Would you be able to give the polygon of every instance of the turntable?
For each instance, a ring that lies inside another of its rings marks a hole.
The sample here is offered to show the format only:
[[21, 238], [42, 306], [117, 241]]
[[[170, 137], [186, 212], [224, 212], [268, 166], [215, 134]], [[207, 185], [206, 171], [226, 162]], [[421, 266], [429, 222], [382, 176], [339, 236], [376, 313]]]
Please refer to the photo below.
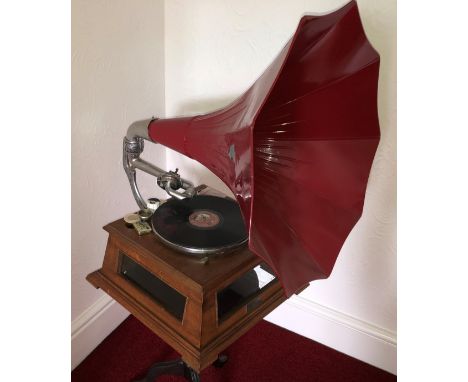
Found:
[[198, 195], [183, 200], [173, 199], [166, 202], [155, 211], [151, 220], [154, 233], [162, 242], [178, 251], [206, 256], [211, 254], [224, 253], [235, 249], [247, 243], [248, 237], [239, 206], [235, 201], [229, 198], [210, 195]]
[[[109, 237], [102, 268], [86, 277], [93, 285], [105, 291], [181, 354], [181, 360], [155, 364], [142, 381], [149, 382], [161, 374], [180, 374], [193, 381], [199, 381], [199, 372], [212, 363], [220, 367], [227, 358], [220, 356], [225, 348], [287, 298], [303, 289], [309, 282], [329, 276], [342, 246], [349, 233], [361, 216], [368, 177], [380, 137], [377, 109], [377, 90], [379, 57], [366, 38], [359, 16], [356, 1], [352, 1], [340, 9], [327, 15], [302, 17], [295, 33], [270, 66], [246, 92], [229, 106], [209, 114], [189, 117], [137, 121], [130, 126], [123, 141], [123, 164], [134, 197], [141, 211], [151, 210], [143, 224], [153, 233], [142, 235], [119, 220], [104, 227]], [[163, 145], [198, 161], [220, 178], [232, 191], [234, 198], [222, 195], [204, 186], [196, 186], [176, 171], [164, 171], [141, 158], [145, 140]], [[137, 188], [136, 169], [155, 176], [157, 184], [169, 194], [166, 201], [146, 200]]]

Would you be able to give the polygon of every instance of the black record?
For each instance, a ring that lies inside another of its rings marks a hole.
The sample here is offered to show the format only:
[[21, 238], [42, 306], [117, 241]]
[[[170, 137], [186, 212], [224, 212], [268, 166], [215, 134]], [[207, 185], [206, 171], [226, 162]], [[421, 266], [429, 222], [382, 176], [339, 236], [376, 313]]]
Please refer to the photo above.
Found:
[[247, 242], [247, 233], [239, 206], [234, 200], [210, 195], [199, 195], [194, 197], [181, 200], [171, 199], [157, 208], [152, 217], [153, 230], [163, 242], [180, 251], [197, 254], [209, 254], [231, 250]]

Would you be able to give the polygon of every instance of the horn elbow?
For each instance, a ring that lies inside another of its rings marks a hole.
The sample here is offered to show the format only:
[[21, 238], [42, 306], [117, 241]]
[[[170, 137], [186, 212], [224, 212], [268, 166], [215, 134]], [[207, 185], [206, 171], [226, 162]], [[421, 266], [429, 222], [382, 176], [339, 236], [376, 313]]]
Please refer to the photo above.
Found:
[[137, 121], [132, 123], [129, 127], [127, 131], [126, 138], [127, 140], [132, 141], [137, 137], [139, 137], [149, 141], [151, 141], [151, 140], [148, 133], [148, 129], [149, 125], [154, 118], [150, 119], [149, 119]]

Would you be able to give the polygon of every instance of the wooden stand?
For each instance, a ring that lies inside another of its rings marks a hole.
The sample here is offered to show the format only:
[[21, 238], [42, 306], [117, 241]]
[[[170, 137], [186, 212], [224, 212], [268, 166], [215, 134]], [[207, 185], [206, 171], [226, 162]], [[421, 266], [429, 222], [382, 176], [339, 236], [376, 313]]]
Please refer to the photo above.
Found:
[[[220, 255], [203, 260], [192, 256], [178, 253], [162, 245], [154, 235], [150, 234], [139, 237], [134, 229], [128, 228], [121, 219], [103, 227], [109, 234], [107, 246], [102, 268], [88, 275], [87, 280], [94, 286], [103, 290], [118, 302], [180, 354], [183, 360], [152, 366], [146, 380], [154, 379], [165, 366], [168, 373], [185, 375], [189, 380], [198, 381], [200, 371], [217, 361], [218, 364], [225, 362], [225, 358], [219, 358], [220, 353], [286, 299], [279, 282], [275, 279], [264, 286], [252, 287], [252, 270], [261, 264], [261, 260], [246, 248], [227, 254]], [[235, 293], [236, 289], [242, 291], [243, 297]]]

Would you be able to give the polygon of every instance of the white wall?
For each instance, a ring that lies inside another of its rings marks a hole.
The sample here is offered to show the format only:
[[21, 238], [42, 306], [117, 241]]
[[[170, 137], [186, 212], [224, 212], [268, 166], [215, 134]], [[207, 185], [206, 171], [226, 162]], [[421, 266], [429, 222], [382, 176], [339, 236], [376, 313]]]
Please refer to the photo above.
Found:
[[[227, 104], [250, 86], [276, 55], [295, 30], [299, 19], [304, 13], [329, 11], [343, 4], [343, 0], [262, 1], [178, 0], [141, 0], [137, 2], [126, 0], [73, 0], [72, 5], [72, 367], [76, 365], [127, 316], [127, 312], [85, 281], [85, 275], [101, 266], [107, 237], [101, 226], [136, 208], [121, 162], [121, 141], [129, 124], [136, 120], [153, 116], [172, 116], [203, 113]], [[396, 0], [362, 0], [358, 2], [368, 37], [381, 55], [381, 72], [379, 86], [379, 109], [382, 137], [370, 179], [363, 216], [345, 244], [330, 279], [315, 282], [298, 297], [293, 297], [271, 314], [268, 320], [396, 374], [396, 51]], [[152, 162], [163, 167], [180, 167], [182, 174], [199, 183], [205, 183], [229, 193], [223, 183], [200, 165], [169, 150], [146, 144], [145, 155]], [[141, 184], [145, 196], [163, 196], [155, 191], [154, 179], [146, 178]]]
[[[121, 158], [122, 140], [129, 124], [136, 120], [164, 114], [164, 0], [142, 0], [135, 2], [124, 0], [73, 0], [72, 6], [72, 231], [72, 367], [76, 366], [91, 350], [115, 328], [128, 313], [114, 303], [99, 290], [94, 289], [85, 279], [87, 274], [99, 268], [102, 264], [107, 235], [102, 229], [103, 225], [137, 209], [124, 172]], [[164, 148], [148, 145], [144, 155], [154, 163], [161, 166], [165, 165]], [[146, 178], [142, 183], [142, 192], [148, 197], [156, 195], [154, 178]]]
[[[396, 374], [396, 0], [360, 0], [358, 4], [365, 29], [369, 39], [381, 56], [381, 71], [379, 83], [379, 111], [382, 136], [369, 182], [363, 216], [345, 243], [330, 279], [315, 282], [298, 297], [293, 297], [268, 317], [271, 321]], [[330, 11], [347, 2], [342, 0], [264, 1], [172, 0], [166, 2], [165, 19], [166, 116], [173, 116], [203, 113], [225, 105], [242, 93], [256, 80], [293, 33], [301, 16], [305, 13]], [[180, 168], [183, 176], [189, 177], [197, 182], [204, 182], [225, 192], [229, 192], [222, 182], [197, 163], [168, 150], [167, 166]]]

